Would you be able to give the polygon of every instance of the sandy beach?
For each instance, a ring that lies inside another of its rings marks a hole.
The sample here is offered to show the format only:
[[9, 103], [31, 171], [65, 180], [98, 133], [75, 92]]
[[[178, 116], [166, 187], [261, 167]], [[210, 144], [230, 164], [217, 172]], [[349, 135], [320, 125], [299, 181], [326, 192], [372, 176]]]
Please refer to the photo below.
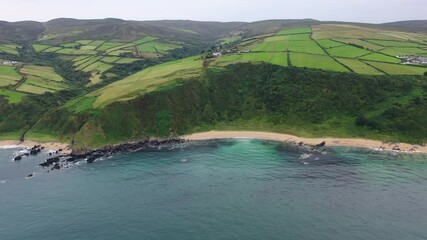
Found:
[[427, 146], [422, 146], [403, 143], [384, 143], [378, 140], [342, 138], [304, 138], [291, 135], [266, 132], [244, 131], [208, 131], [210, 132], [205, 132], [182, 136], [183, 139], [190, 140], [200, 140], [219, 139], [242, 138], [248, 138], [270, 140], [291, 142], [295, 142], [297, 143], [302, 142], [306, 144], [315, 145], [325, 141], [327, 146], [359, 147], [383, 150], [390, 150], [406, 152], [412, 152], [427, 153]]
[[23, 142], [21, 142], [14, 140], [2, 140], [4, 141], [0, 141], [0, 148], [12, 148], [14, 147], [31, 148], [36, 145], [40, 145], [44, 147], [49, 150], [53, 150], [55, 151], [59, 149], [63, 149], [63, 153], [69, 154], [72, 151], [70, 150], [68, 144], [53, 142], [39, 143], [35, 141], [27, 140]]

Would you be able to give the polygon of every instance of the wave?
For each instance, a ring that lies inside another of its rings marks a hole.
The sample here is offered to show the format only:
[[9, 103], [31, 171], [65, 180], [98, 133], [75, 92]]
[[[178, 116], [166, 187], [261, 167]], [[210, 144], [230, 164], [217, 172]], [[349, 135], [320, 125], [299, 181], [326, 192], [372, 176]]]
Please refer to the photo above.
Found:
[[0, 146], [0, 149], [11, 149], [18, 148], [22, 148], [22, 146], [14, 145], [3, 145], [5, 146]]

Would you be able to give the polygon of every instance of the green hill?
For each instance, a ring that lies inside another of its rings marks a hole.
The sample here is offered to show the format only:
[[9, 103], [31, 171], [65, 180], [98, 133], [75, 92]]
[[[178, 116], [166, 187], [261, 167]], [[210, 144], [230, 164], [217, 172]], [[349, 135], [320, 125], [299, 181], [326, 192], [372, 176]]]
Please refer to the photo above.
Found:
[[[0, 109], [0, 138], [27, 138], [41, 140], [75, 141], [78, 147], [92, 147], [150, 136], [169, 136], [210, 129], [226, 129], [265, 130], [309, 136], [325, 136], [360, 137], [419, 143], [427, 140], [427, 87], [425, 75], [427, 68], [424, 64], [405, 65], [397, 55], [427, 56], [427, 35], [423, 33], [418, 22], [396, 23], [379, 25], [321, 22], [314, 20], [273, 20], [250, 23], [235, 22], [231, 23], [181, 21], [152, 21], [140, 22], [115, 19], [92, 20], [57, 19], [45, 24], [46, 28], [34, 39], [15, 44], [15, 53], [0, 53], [0, 58], [18, 61], [17, 66], [0, 68], [0, 84], [0, 97], [3, 105]], [[11, 41], [3, 44], [10, 49]]]

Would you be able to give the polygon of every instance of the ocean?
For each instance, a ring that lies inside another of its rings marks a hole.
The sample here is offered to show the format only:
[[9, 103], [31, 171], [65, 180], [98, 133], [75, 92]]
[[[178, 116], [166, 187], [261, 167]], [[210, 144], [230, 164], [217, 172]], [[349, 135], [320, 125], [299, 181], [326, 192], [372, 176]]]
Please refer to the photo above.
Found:
[[18, 162], [11, 161], [17, 149], [0, 149], [0, 240], [20, 239], [69, 240], [148, 239], [315, 239], [345, 239], [406, 240], [427, 239], [427, 155], [391, 153], [358, 148], [328, 148], [326, 152], [311, 152], [272, 141], [235, 139], [195, 142], [187, 143], [127, 154], [121, 154], [90, 164], [83, 162], [72, 164], [67, 168], [51, 171], [37, 166], [47, 158], [46, 151], [35, 157], [27, 157]]

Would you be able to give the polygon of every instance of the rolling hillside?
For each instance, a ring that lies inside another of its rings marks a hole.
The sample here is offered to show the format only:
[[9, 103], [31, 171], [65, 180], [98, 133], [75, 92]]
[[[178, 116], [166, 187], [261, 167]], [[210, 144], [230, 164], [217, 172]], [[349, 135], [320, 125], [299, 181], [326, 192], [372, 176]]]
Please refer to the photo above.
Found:
[[421, 61], [427, 56], [427, 36], [418, 22], [394, 23], [381, 25], [321, 22], [314, 20], [273, 20], [250, 23], [235, 22], [231, 23], [181, 21], [152, 21], [140, 22], [115, 19], [93, 20], [57, 19], [44, 23], [45, 29], [34, 39], [23, 44], [8, 42], [0, 45], [0, 59], [18, 60], [17, 65], [0, 67], [0, 94], [7, 106], [0, 109], [0, 138], [29, 138], [67, 141], [76, 140], [78, 146], [91, 147], [149, 136], [167, 136], [209, 129], [260, 129], [310, 136], [324, 136], [330, 134], [335, 136], [360, 137], [414, 142], [427, 141], [426, 117], [427, 87], [425, 76], [427, 65]]

